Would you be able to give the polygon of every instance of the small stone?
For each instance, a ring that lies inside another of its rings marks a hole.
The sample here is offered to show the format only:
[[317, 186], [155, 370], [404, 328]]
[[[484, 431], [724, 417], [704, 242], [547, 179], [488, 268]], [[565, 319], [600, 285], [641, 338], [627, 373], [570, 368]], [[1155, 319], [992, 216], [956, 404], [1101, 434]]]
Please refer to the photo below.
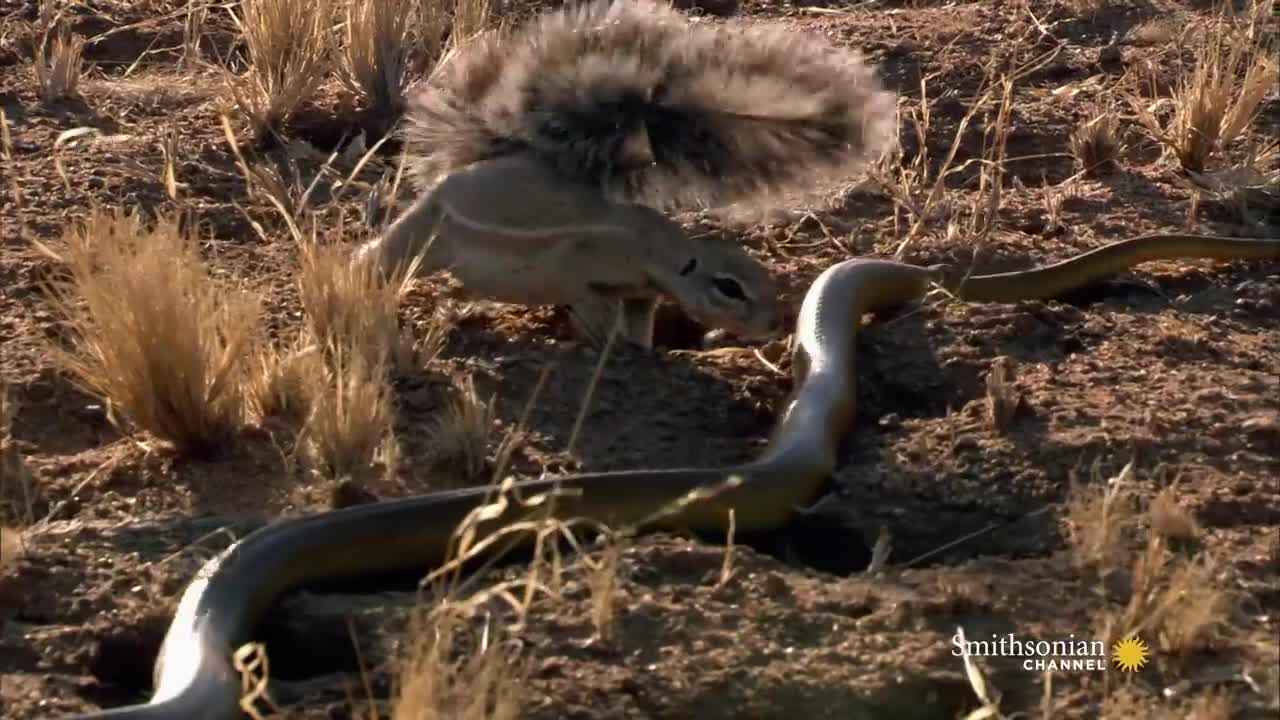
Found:
[[1241, 426], [1250, 447], [1264, 451], [1273, 452], [1280, 451], [1280, 414], [1265, 414], [1252, 417], [1244, 421]]
[[771, 572], [763, 576], [761, 580], [761, 588], [766, 597], [775, 600], [792, 597], [792, 591], [786, 579], [780, 574]]
[[331, 506], [336, 509], [377, 502], [377, 496], [357, 483], [349, 479], [344, 479], [336, 484], [333, 488], [331, 496]]
[[563, 663], [558, 658], [547, 658], [535, 672], [535, 677], [545, 679], [562, 677], [564, 673]]

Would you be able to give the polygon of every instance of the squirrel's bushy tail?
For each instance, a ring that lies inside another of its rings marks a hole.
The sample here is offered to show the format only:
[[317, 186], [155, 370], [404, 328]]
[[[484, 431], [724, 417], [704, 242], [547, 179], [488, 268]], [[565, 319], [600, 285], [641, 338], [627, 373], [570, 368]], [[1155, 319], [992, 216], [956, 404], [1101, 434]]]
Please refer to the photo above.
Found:
[[597, 0], [546, 14], [514, 30], [492, 32], [468, 43], [410, 100], [405, 137], [413, 172], [424, 182], [471, 162], [511, 152], [537, 152], [556, 165], [569, 179], [594, 184], [615, 198], [660, 207], [709, 206], [758, 201], [774, 193], [805, 192], [824, 182], [849, 177], [895, 141], [895, 100], [856, 51], [834, 47], [818, 36], [771, 25], [740, 26], [692, 20], [667, 5], [651, 0]]

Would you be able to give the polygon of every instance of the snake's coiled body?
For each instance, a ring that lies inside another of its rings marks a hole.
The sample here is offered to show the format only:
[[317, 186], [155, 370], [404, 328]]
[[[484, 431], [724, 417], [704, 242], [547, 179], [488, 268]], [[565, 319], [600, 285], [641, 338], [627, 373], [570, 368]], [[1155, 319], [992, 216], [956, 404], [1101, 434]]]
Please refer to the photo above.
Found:
[[[583, 517], [616, 526], [637, 524], [700, 488], [721, 486], [732, 477], [739, 482], [641, 528], [725, 532], [732, 507], [737, 529], [746, 532], [777, 530], [791, 521], [798, 509], [818, 500], [837, 465], [837, 446], [852, 424], [855, 407], [855, 342], [862, 313], [919, 300], [936, 283], [961, 299], [1005, 302], [1053, 297], [1147, 260], [1189, 258], [1280, 260], [1280, 240], [1181, 235], [1152, 235], [1116, 243], [1051, 266], [1022, 272], [967, 277], [943, 267], [921, 267], [875, 259], [853, 259], [828, 268], [811, 285], [798, 316], [793, 364], [797, 383], [766, 450], [756, 461], [732, 467], [626, 471], [586, 474], [517, 483], [525, 496], [559, 488], [580, 491], [557, 499], [554, 512], [560, 518]], [[80, 715], [78, 720], [231, 720], [239, 717], [240, 679], [231, 666], [232, 649], [248, 641], [263, 612], [285, 591], [304, 583], [439, 565], [447, 559], [453, 530], [472, 510], [489, 500], [491, 489], [478, 487], [350, 508], [284, 522], [253, 532], [204, 566], [183, 594], [157, 662], [155, 693], [149, 703]], [[524, 518], [518, 509], [489, 524], [487, 531]]]

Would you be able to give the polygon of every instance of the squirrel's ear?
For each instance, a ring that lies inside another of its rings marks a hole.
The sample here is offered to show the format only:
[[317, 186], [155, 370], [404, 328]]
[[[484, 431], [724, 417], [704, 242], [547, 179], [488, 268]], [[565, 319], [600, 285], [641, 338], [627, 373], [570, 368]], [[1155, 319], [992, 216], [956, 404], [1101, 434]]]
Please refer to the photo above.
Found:
[[687, 262], [679, 272], [680, 276], [687, 276], [698, 268], [698, 261], [696, 257], [692, 257]]

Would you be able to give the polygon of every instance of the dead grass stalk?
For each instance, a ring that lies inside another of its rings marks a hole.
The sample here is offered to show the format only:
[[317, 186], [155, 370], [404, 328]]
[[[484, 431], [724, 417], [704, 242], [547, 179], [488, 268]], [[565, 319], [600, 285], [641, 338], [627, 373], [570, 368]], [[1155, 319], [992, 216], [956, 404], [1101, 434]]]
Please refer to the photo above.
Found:
[[475, 389], [474, 379], [470, 374], [456, 378], [452, 384], [456, 394], [443, 414], [435, 419], [430, 430], [432, 463], [433, 467], [450, 475], [460, 484], [470, 484], [482, 477], [487, 468], [487, 454], [493, 427], [495, 398], [491, 397], [486, 401], [481, 399]]
[[47, 102], [68, 98], [77, 97], [82, 68], [82, 53], [86, 41], [83, 37], [69, 33], [64, 26], [59, 26], [50, 42], [50, 33], [42, 33], [34, 60], [34, 72], [41, 99]]
[[590, 563], [589, 578], [591, 601], [591, 621], [597, 637], [601, 642], [612, 643], [615, 638], [616, 615], [615, 608], [618, 580], [618, 575], [622, 552], [625, 546], [623, 538], [612, 533], [606, 532], [603, 548], [598, 559]]
[[183, 35], [182, 54], [179, 63], [180, 67], [192, 68], [200, 64], [202, 53], [200, 45], [205, 23], [207, 19], [210, 3], [200, 0], [188, 0], [183, 25]]

